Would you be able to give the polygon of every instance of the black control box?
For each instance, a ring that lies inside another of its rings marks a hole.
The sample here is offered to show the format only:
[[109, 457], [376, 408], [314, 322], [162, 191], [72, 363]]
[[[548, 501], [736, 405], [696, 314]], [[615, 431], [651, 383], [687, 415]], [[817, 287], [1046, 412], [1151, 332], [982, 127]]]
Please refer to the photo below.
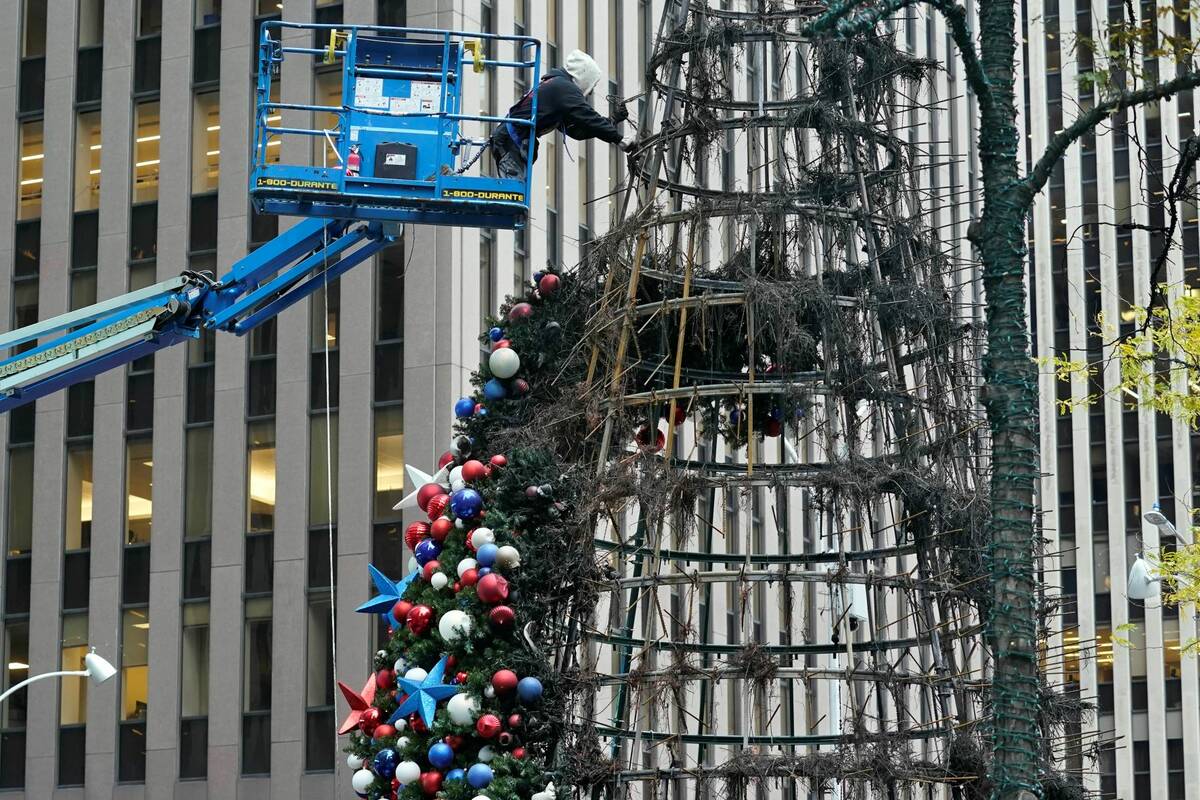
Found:
[[416, 180], [417, 154], [417, 147], [410, 144], [394, 142], [383, 142], [376, 145], [374, 167], [374, 178]]

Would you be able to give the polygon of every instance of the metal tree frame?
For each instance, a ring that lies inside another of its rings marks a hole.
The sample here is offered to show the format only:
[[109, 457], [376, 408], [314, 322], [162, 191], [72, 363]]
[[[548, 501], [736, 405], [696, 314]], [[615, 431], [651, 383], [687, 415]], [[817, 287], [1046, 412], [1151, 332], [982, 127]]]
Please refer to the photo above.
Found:
[[[600, 442], [596, 494], [596, 553], [609, 574], [600, 611], [582, 627], [576, 661], [565, 659], [577, 682], [578, 742], [562, 750], [559, 769], [572, 782], [605, 797], [744, 797], [750, 786], [833, 791], [837, 797], [974, 795], [986, 772], [981, 720], [987, 692], [982, 626], [990, 599], [985, 553], [987, 439], [978, 397], [978, 311], [957, 296], [966, 271], [923, 218], [918, 155], [903, 129], [903, 114], [918, 108], [905, 90], [927, 78], [934, 65], [900, 53], [888, 36], [864, 35], [847, 42], [809, 42], [800, 30], [817, 9], [774, 2], [747, 3], [748, 11], [726, 10], [698, 0], [675, 0], [666, 5], [648, 72], [640, 143], [614, 229], [595, 244], [581, 270], [604, 285], [589, 330], [584, 404]], [[716, 613], [725, 613], [725, 635], [713, 635]]]

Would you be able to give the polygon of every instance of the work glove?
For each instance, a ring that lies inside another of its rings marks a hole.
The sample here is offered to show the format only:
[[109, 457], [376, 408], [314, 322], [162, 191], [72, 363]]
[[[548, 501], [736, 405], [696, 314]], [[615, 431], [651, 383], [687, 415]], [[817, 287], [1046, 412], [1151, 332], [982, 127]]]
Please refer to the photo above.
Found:
[[635, 148], [637, 144], [637, 137], [635, 133], [629, 133], [623, 137], [619, 144], [619, 146], [622, 151], [629, 152]]
[[629, 118], [629, 112], [627, 108], [624, 104], [616, 104], [611, 115], [611, 120], [614, 125], [619, 124], [625, 121]]

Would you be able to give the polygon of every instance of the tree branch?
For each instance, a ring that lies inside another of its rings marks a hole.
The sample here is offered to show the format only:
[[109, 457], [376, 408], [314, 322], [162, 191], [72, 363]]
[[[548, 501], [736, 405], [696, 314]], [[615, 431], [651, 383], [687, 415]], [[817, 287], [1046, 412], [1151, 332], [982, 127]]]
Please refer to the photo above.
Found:
[[1023, 180], [1030, 199], [1042, 189], [1067, 149], [1079, 139], [1094, 129], [1106, 118], [1113, 114], [1154, 101], [1170, 97], [1187, 90], [1200, 87], [1200, 71], [1192, 71], [1168, 81], [1138, 90], [1124, 93], [1117, 97], [1098, 104], [1079, 117], [1069, 126], [1053, 137], [1027, 177]]
[[966, 9], [952, 0], [885, 0], [858, 13], [853, 13], [862, 6], [864, 0], [845, 0], [831, 4], [827, 10], [802, 28], [802, 34], [817, 37], [834, 32], [843, 39], [872, 30], [879, 22], [897, 12], [917, 4], [925, 4], [939, 11], [945, 18], [963, 63], [968, 84], [985, 110], [990, 107], [992, 100], [990, 84], [983, 69], [967, 19]]

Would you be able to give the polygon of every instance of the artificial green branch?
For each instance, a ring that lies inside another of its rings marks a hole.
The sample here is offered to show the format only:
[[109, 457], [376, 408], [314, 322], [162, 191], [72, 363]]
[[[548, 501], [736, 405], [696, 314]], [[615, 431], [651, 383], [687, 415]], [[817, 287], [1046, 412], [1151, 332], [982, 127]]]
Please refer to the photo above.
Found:
[[897, 12], [917, 4], [928, 5], [940, 12], [946, 20], [964, 66], [967, 81], [983, 108], [989, 107], [992, 101], [990, 85], [977, 53], [973, 34], [967, 22], [967, 15], [964, 7], [949, 0], [887, 0], [855, 14], [856, 9], [862, 7], [862, 0], [850, 0], [831, 5], [824, 13], [802, 28], [802, 33], [809, 36], [818, 37], [834, 32], [841, 38], [849, 38], [872, 30], [879, 22]]
[[1106, 118], [1114, 114], [1151, 102], [1171, 97], [1181, 92], [1200, 87], [1200, 71], [1191, 71], [1171, 80], [1138, 90], [1125, 93], [1098, 104], [1080, 116], [1069, 126], [1052, 138], [1025, 181], [1025, 194], [1031, 204], [1035, 195], [1044, 187], [1055, 167], [1071, 145], [1092, 131]]

